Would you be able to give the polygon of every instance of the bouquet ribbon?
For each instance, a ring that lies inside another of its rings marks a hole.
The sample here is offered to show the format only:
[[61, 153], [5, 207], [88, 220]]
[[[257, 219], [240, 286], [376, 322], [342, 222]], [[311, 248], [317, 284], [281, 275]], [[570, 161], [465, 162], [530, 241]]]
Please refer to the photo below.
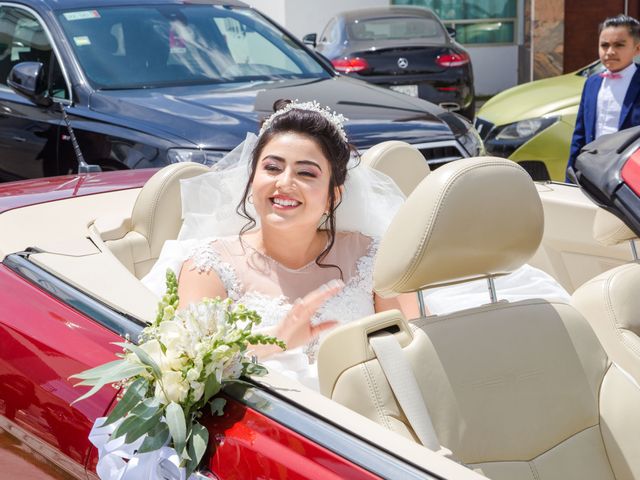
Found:
[[[115, 422], [107, 426], [102, 426], [107, 417], [99, 417], [95, 422], [88, 439], [98, 450], [99, 460], [96, 468], [96, 472], [101, 480], [137, 480], [141, 479], [158, 480], [186, 480], [186, 469], [179, 467], [180, 458], [175, 449], [165, 446], [151, 452], [138, 454], [137, 450], [141, 445], [147, 435], [144, 435], [133, 443], [126, 444], [124, 435], [111, 440], [111, 435], [121, 421]], [[195, 476], [191, 475], [188, 480], [195, 480]]]

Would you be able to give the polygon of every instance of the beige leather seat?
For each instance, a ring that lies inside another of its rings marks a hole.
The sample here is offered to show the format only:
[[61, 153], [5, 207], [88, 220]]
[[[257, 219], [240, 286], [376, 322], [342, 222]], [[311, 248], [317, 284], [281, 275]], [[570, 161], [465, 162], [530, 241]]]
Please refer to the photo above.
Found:
[[[572, 305], [535, 299], [511, 303], [497, 302], [451, 314], [421, 318], [408, 324], [398, 312], [384, 312], [350, 324], [329, 333], [320, 347], [318, 361], [321, 391], [326, 395], [390, 429], [417, 441], [417, 437], [392, 391], [368, 340], [370, 336], [394, 334], [416, 378], [423, 407], [430, 415], [439, 443], [450, 449], [456, 459], [494, 479], [516, 480], [585, 479], [640, 479], [640, 389], [610, 361], [587, 321]], [[539, 195], [526, 172], [516, 164], [502, 159], [465, 159], [445, 165], [428, 176], [410, 196], [381, 242], [375, 269], [375, 287], [380, 294], [390, 295], [507, 273], [519, 267], [535, 252], [542, 236], [543, 216]]]
[[[633, 376], [636, 382], [640, 383], [640, 264], [632, 262], [607, 271], [588, 281], [574, 292], [571, 302], [589, 321], [603, 346], [613, 362]], [[604, 245], [614, 245], [634, 242], [638, 237], [621, 220], [603, 210], [599, 210], [594, 221], [594, 238]], [[640, 442], [640, 433], [638, 433], [638, 442]]]
[[141, 190], [137, 198], [130, 218], [110, 217], [98, 218], [90, 228], [93, 241], [103, 245], [139, 279], [147, 274], [157, 259], [166, 239], [176, 239], [182, 223], [181, 209], [180, 180], [211, 171], [203, 165], [194, 163], [179, 163], [165, 167], [152, 176]]
[[423, 155], [414, 147], [406, 142], [398, 141], [388, 141], [375, 145], [364, 153], [361, 158], [362, 164], [367, 165], [385, 174], [393, 179], [404, 194], [408, 196], [422, 180], [425, 177], [429, 174], [430, 169]]

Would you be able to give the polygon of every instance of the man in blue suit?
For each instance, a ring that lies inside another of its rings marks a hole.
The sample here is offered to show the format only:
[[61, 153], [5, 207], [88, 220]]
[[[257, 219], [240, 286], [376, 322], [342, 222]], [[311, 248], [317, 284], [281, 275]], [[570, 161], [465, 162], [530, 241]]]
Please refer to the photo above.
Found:
[[590, 76], [585, 83], [575, 125], [567, 168], [567, 181], [574, 181], [573, 166], [582, 147], [604, 134], [614, 133], [620, 130], [640, 125], [640, 70], [634, 62], [634, 57], [640, 54], [640, 21], [623, 14], [607, 19], [599, 26], [599, 57], [606, 70], [599, 75]]

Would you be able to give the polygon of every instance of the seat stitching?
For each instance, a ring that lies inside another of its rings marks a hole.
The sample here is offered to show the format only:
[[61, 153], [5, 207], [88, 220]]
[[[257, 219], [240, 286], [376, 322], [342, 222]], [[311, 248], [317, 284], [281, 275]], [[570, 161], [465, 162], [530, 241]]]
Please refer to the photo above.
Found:
[[364, 376], [367, 383], [374, 406], [382, 422], [389, 430], [393, 430], [392, 426], [384, 412], [382, 400], [379, 397], [379, 392], [374, 378], [372, 373], [369, 368], [367, 362], [361, 363], [361, 367], [364, 371]]
[[527, 463], [529, 466], [531, 472], [535, 480], [540, 480], [540, 477], [534, 464], [533, 465], [533, 460]]

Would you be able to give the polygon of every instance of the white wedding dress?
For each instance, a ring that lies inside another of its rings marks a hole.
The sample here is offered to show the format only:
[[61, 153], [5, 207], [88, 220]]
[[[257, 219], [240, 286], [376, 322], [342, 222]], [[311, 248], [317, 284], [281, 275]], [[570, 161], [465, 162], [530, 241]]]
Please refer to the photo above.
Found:
[[[191, 258], [193, 267], [203, 272], [214, 271], [225, 287], [229, 298], [257, 312], [263, 318], [259, 328], [273, 327], [286, 316], [295, 300], [304, 296], [333, 279], [342, 279], [345, 285], [339, 293], [325, 302], [313, 318], [313, 322], [335, 320], [342, 324], [370, 315], [374, 313], [373, 284], [373, 265], [378, 242], [360, 233], [338, 232], [333, 247], [322, 262], [327, 267], [321, 267], [313, 261], [299, 269], [290, 269], [254, 249], [236, 235], [189, 244], [190, 252], [183, 248], [182, 261]], [[319, 390], [315, 359], [320, 339], [316, 339], [308, 345], [279, 353], [262, 362], [267, 368], [276, 370], [315, 390]], [[148, 283], [153, 279], [160, 278], [160, 273], [168, 267], [179, 273], [181, 262], [166, 263], [160, 260], [143, 282], [158, 294], [160, 285]], [[176, 258], [175, 246], [169, 242], [160, 258]]]

